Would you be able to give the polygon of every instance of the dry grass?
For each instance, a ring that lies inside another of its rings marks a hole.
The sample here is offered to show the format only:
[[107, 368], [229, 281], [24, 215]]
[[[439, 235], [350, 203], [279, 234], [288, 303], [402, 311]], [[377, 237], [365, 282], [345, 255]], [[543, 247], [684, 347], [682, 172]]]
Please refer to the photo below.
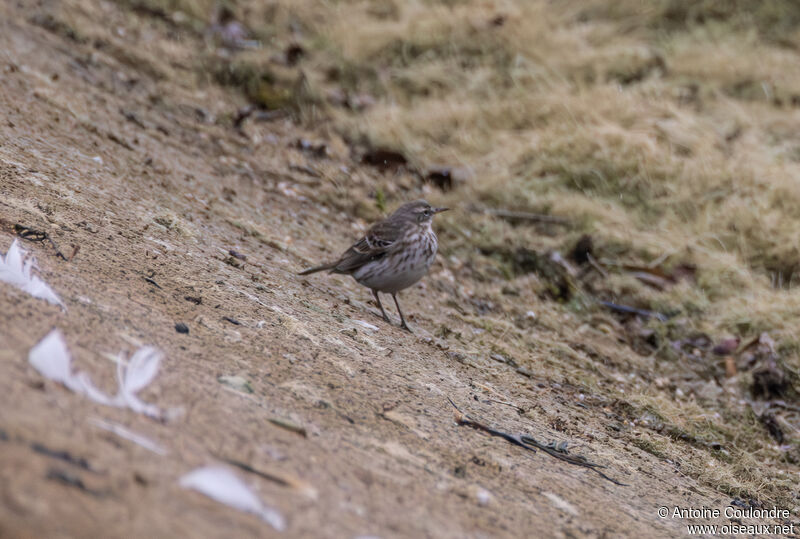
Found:
[[[787, 431], [789, 449], [777, 447], [744, 404], [746, 382], [725, 385], [720, 395], [706, 399], [696, 387], [716, 381], [702, 374], [686, 374], [687, 365], [670, 355], [669, 340], [704, 331], [715, 339], [731, 333], [746, 341], [766, 330], [778, 343], [781, 364], [795, 381], [800, 367], [796, 330], [800, 315], [796, 218], [800, 211], [800, 140], [795, 125], [800, 115], [800, 72], [796, 69], [800, 35], [800, 8], [788, 0], [764, 3], [665, 0], [649, 2], [409, 1], [363, 1], [279, 0], [269, 3], [246, 0], [231, 5], [265, 46], [240, 56], [225, 84], [239, 84], [250, 99], [268, 107], [275, 94], [284, 99], [301, 77], [307, 95], [293, 103], [313, 104], [317, 121], [322, 106], [330, 128], [347, 140], [400, 150], [418, 170], [441, 163], [471, 171], [453, 191], [435, 196], [460, 209], [473, 203], [569, 217], [573, 226], [566, 229], [518, 226], [461, 210], [445, 219], [444, 255], [473, 264], [473, 276], [491, 284], [499, 302], [513, 306], [516, 299], [500, 293], [505, 278], [518, 288], [540, 285], [513, 274], [499, 259], [476, 255], [476, 247], [503, 246], [568, 250], [581, 234], [591, 234], [601, 258], [643, 264], [663, 257], [667, 265], [686, 261], [698, 266], [696, 281], [657, 291], [626, 275], [613, 273], [602, 286], [602, 293], [618, 301], [682, 314], [667, 324], [651, 324], [660, 340], [651, 354], [627, 366], [634, 370], [654, 369], [648, 377], [672, 379], [672, 387], [603, 388], [603, 375], [592, 372], [568, 373], [587, 386], [634, 403], [636, 411], [651, 409], [671, 431], [689, 434], [637, 442], [640, 447], [669, 456], [669, 439], [690, 440], [696, 454], [684, 468], [729, 494], [786, 498], [791, 490], [784, 466], [800, 442], [798, 431]], [[183, 13], [192, 20], [208, 21], [215, 7], [211, 0], [147, 0], [144, 4]], [[595, 322], [601, 314], [589, 301], [574, 301], [565, 306], [546, 303], [540, 323], [558, 325], [565, 310], [577, 311], [577, 320]], [[361, 111], [323, 104], [326, 95], [333, 91], [373, 97], [375, 103]], [[308, 51], [296, 68], [287, 70], [272, 60], [291, 43], [300, 43]], [[409, 193], [384, 185], [367, 193], [381, 200], [388, 192], [389, 206]], [[512, 326], [502, 334], [522, 349], [534, 345]], [[548, 374], [566, 372], [563, 361], [541, 367]], [[252, 86], [254, 80], [276, 84], [281, 90]], [[613, 319], [604, 325], [615, 335], [623, 332]], [[686, 378], [699, 386], [678, 392]], [[475, 321], [497, 330], [502, 321]], [[725, 454], [703, 444], [719, 441]]]

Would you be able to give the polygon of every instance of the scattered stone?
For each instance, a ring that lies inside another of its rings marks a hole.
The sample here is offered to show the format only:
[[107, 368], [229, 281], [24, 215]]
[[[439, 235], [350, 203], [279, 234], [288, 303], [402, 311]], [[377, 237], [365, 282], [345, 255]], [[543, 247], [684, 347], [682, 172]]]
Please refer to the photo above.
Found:
[[189, 333], [189, 329], [187, 325], [184, 323], [180, 322], [175, 324], [175, 330], [179, 333], [183, 334], [187, 334]]
[[228, 252], [229, 255], [240, 260], [245, 261], [247, 260], [247, 256], [236, 251], [232, 249], [231, 248]]

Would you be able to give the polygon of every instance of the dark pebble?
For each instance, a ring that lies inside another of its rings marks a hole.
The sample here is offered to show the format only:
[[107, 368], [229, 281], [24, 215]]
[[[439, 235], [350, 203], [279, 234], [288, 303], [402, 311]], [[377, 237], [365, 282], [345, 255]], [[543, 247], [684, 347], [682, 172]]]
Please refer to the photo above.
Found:
[[189, 333], [189, 329], [187, 325], [181, 322], [175, 324], [175, 329], [178, 333], [187, 334]]

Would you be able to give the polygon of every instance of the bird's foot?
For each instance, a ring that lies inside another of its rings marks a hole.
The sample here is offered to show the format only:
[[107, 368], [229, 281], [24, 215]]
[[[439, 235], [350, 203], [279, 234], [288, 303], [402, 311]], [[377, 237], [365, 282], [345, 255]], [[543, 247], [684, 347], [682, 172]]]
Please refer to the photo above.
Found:
[[401, 328], [406, 330], [407, 331], [412, 334], [414, 333], [408, 325], [406, 324], [405, 320], [403, 320], [400, 326]]

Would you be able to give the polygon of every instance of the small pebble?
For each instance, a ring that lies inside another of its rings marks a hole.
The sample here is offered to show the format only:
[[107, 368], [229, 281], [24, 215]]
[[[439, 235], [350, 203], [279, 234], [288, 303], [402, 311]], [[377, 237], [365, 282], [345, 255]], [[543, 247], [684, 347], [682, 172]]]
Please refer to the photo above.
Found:
[[477, 501], [480, 506], [488, 506], [492, 499], [491, 493], [486, 490], [482, 488], [478, 488], [476, 495]]
[[178, 333], [187, 334], [189, 333], [189, 329], [187, 325], [181, 322], [175, 324], [175, 329]]
[[229, 255], [243, 261], [247, 261], [247, 256], [240, 253], [232, 249], [231, 248], [228, 252]]

